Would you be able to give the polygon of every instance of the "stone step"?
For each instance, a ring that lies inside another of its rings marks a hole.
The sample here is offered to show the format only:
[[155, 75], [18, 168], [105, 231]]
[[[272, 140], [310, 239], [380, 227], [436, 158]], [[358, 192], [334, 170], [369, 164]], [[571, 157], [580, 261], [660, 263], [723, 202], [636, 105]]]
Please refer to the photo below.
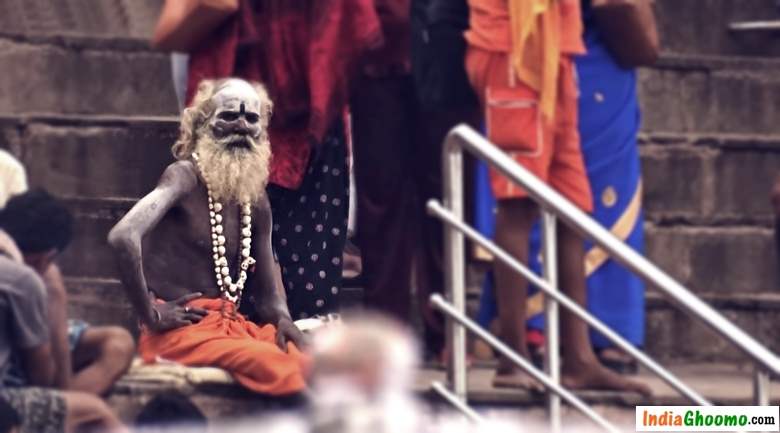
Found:
[[105, 279], [66, 277], [65, 283], [68, 291], [68, 317], [80, 319], [94, 325], [114, 325], [123, 326], [136, 336], [138, 332], [137, 321], [129, 301], [119, 281], [112, 279]]
[[[152, 189], [166, 165], [172, 161], [170, 147], [177, 137], [177, 120], [171, 117], [84, 117], [38, 115], [30, 117], [0, 117], [0, 147], [9, 149], [18, 155], [27, 168], [31, 184], [45, 187], [55, 193], [64, 196], [99, 197], [139, 197]], [[780, 134], [676, 133], [652, 131], [641, 135], [646, 212], [649, 220], [709, 225], [738, 224], [771, 224], [773, 216], [767, 199], [780, 159]], [[749, 171], [755, 176], [742, 176]]]
[[[647, 291], [646, 351], [652, 356], [664, 361], [717, 362], [740, 363], [749, 361], [737, 348], [682, 311], [656, 291]], [[96, 325], [120, 325], [135, 333], [137, 323], [126, 295], [118, 280], [108, 279], [67, 277], [66, 282], [69, 295], [69, 317], [81, 319]], [[707, 293], [700, 295], [702, 299], [774, 352], [780, 352], [780, 344], [775, 337], [775, 331], [780, 324], [780, 293], [749, 293], [729, 294]], [[343, 290], [344, 304], [353, 308], [359, 307], [362, 299], [362, 289], [355, 287]], [[471, 293], [468, 309], [474, 314], [477, 304], [476, 293]]]
[[[670, 362], [712, 362], [745, 363], [751, 361], [741, 351], [697, 320], [686, 314], [655, 291], [647, 294], [646, 349], [650, 355]], [[765, 293], [753, 294], [740, 292], [727, 294], [717, 293], [700, 294], [701, 298], [746, 332], [775, 353], [780, 353], [780, 342], [777, 338], [776, 330], [780, 324], [780, 293]]]
[[[281, 411], [294, 406], [295, 399], [286, 399], [254, 395], [233, 385], [219, 384], [192, 384], [188, 383], [141, 381], [126, 377], [118, 381], [107, 401], [123, 421], [132, 424], [143, 406], [154, 396], [164, 392], [177, 391], [187, 396], [208, 417], [211, 431], [231, 431], [232, 423], [257, 422], [248, 418], [262, 416], [265, 425], [273, 425], [274, 415], [282, 415]], [[515, 422], [527, 429], [531, 426], [539, 426], [532, 431], [544, 431], [547, 423], [541, 398], [522, 393], [515, 398], [507, 397], [508, 393], [501, 390], [487, 391], [483, 389], [472, 389], [469, 398], [469, 404], [487, 418]], [[416, 403], [430, 425], [443, 417], [458, 416], [450, 405], [430, 389], [430, 379], [441, 380], [443, 373], [439, 371], [421, 369], [411, 395], [416, 398]], [[601, 396], [591, 392], [586, 398], [593, 405], [595, 410], [615, 424], [629, 426], [634, 416], [634, 408], [614, 403], [615, 397], [607, 395]], [[563, 406], [562, 411], [565, 428], [579, 426], [578, 431], [600, 431], [596, 429], [590, 430], [590, 421], [568, 406]], [[490, 372], [480, 371], [476, 379], [481, 382]], [[300, 403], [296, 409], [302, 410]], [[306, 416], [299, 412], [296, 416]]]
[[37, 115], [0, 117], [0, 147], [11, 149], [21, 160], [28, 170], [28, 177], [32, 185], [45, 187], [53, 193], [63, 196], [98, 197], [125, 197], [138, 198], [152, 189], [164, 169], [173, 159], [170, 149], [178, 134], [177, 118], [158, 117], [69, 116], [38, 114]]
[[[718, 226], [700, 227], [685, 225], [679, 226], [659, 225], [646, 223], [646, 253], [650, 260], [695, 292], [722, 293], [732, 293], [736, 286], [743, 292], [774, 292], [780, 286], [776, 270], [778, 261], [775, 250], [773, 233], [770, 228], [750, 226]], [[106, 241], [109, 230], [133, 204], [135, 200], [123, 199], [67, 199], [68, 205], [76, 217], [76, 232], [72, 245], [62, 254], [60, 261], [65, 272], [72, 276], [96, 278], [117, 278], [118, 274], [112, 252]]]
[[646, 256], [685, 286], [697, 293], [716, 293], [725, 294], [742, 293], [776, 293], [780, 286], [777, 273], [778, 260], [772, 230], [768, 228], [747, 226], [730, 227], [661, 226], [646, 224]]
[[[746, 363], [750, 360], [739, 350], [725, 339], [716, 334], [698, 320], [687, 314], [654, 288], [646, 291], [645, 350], [656, 359], [674, 363], [685, 362], [705, 362]], [[708, 292], [696, 292], [697, 296], [718, 311], [744, 331], [751, 335], [773, 352], [780, 353], [780, 343], [777, 339], [775, 330], [780, 326], [780, 292], [735, 292], [726, 293]], [[467, 311], [472, 318], [477, 316], [481, 286], [480, 270], [472, 268], [470, 272], [472, 279], [477, 283], [467, 286]]]
[[78, 35], [91, 37], [118, 38], [124, 37], [147, 38], [151, 32], [162, 4], [159, 0], [60, 0], [55, 3], [44, 0], [4, 0], [0, 15], [0, 28], [4, 34], [12, 35], [35, 36]]
[[107, 242], [108, 233], [118, 220], [131, 208], [135, 201], [131, 199], [94, 199], [70, 198], [65, 200], [68, 207], [75, 216], [75, 231], [72, 243], [60, 256], [59, 262], [65, 275], [84, 279], [111, 280], [116, 280], [119, 276], [113, 252]]
[[0, 33], [0, 64], [19, 66], [7, 68], [0, 78], [0, 113], [28, 113], [56, 111], [63, 114], [101, 115], [106, 114], [137, 115], [172, 115], [178, 112], [177, 102], [172, 83], [169, 54], [150, 51], [146, 42], [135, 39], [108, 39], [74, 36], [65, 37], [55, 36], [38, 37], [32, 36], [4, 36]]
[[[649, 258], [687, 287], [699, 292], [730, 293], [737, 286], [744, 292], [773, 292], [780, 286], [776, 270], [778, 262], [772, 228], [766, 225], [722, 225], [706, 220], [707, 225], [690, 225], [694, 223], [702, 224], [703, 218], [694, 218], [687, 214], [653, 212], [653, 200], [648, 200], [648, 221], [646, 225], [646, 252]], [[66, 273], [73, 276], [99, 278], [117, 278], [117, 272], [112, 252], [106, 242], [108, 232], [123, 214], [135, 203], [135, 199], [109, 199], [67, 198], [66, 202], [76, 217], [76, 233], [72, 244], [62, 255], [61, 262]], [[670, 214], [677, 218], [667, 219]]]
[[[258, 411], [268, 420], [269, 410], [284, 408], [289, 402], [254, 396], [232, 385], [216, 384], [194, 384], [186, 382], [164, 382], [142, 381], [127, 377], [118, 382], [108, 400], [124, 421], [131, 422], [145, 403], [154, 396], [167, 390], [176, 390], [188, 396], [209, 418], [212, 427]], [[469, 369], [467, 402], [485, 417], [515, 421], [527, 431], [546, 431], [545, 400], [543, 396], [520, 390], [492, 388], [491, 383], [495, 366], [480, 364]], [[752, 369], [748, 366], [706, 363], [668, 366], [677, 377], [717, 405], [752, 405], [751, 378]], [[634, 424], [635, 405], [650, 405], [665, 406], [690, 404], [687, 400], [649, 373], [641, 370], [636, 379], [648, 384], [654, 395], [648, 398], [629, 393], [596, 391], [582, 391], [575, 393], [611, 422], [629, 431]], [[431, 381], [446, 382], [445, 371], [425, 367], [418, 370], [413, 389], [428, 416], [441, 417], [452, 408], [430, 389]], [[563, 405], [564, 431], [599, 431], [590, 421], [568, 405]], [[772, 404], [779, 404], [780, 385], [773, 383], [771, 388]]]
[[[750, 358], [744, 354], [735, 346], [683, 311], [656, 291], [648, 291], [647, 295], [644, 351], [658, 361], [673, 363], [696, 362], [714, 362], [734, 364], [750, 363]], [[697, 294], [705, 301], [741, 329], [751, 335], [759, 342], [775, 353], [780, 353], [780, 344], [776, 337], [776, 330], [780, 324], [780, 295], [772, 293], [730, 295], [714, 294]], [[476, 317], [479, 304], [478, 289], [469, 292], [467, 311], [471, 317]], [[471, 345], [475, 341], [470, 337]]]
[[[58, 8], [46, 8], [42, 0], [28, 2], [13, 0], [6, 8], [0, 33], [0, 60], [8, 64], [24, 62], [26, 68], [15, 68], [0, 79], [0, 113], [40, 112], [55, 109], [62, 114], [171, 115], [177, 112], [170, 73], [168, 54], [151, 52], [146, 41], [156, 19], [159, 3], [152, 0], [111, 2], [100, 1], [94, 7], [78, 0], [69, 0], [58, 3]], [[651, 129], [677, 129], [668, 126], [676, 125], [687, 130], [710, 130], [710, 126], [719, 126], [724, 130], [745, 125], [739, 121], [748, 115], [730, 107], [717, 108], [722, 103], [739, 106], [759, 91], [776, 92], [776, 84], [762, 82], [772, 77], [771, 67], [764, 74], [743, 59], [723, 57], [752, 52], [739, 43], [732, 43], [733, 49], [714, 51], [705, 48], [731, 45], [727, 41], [743, 39], [722, 30], [718, 21], [755, 17], [765, 18], [775, 12], [774, 0], [749, 0], [747, 4], [730, 0], [694, 0], [685, 2], [667, 0], [660, 2], [662, 34], [666, 34], [668, 60], [661, 61], [658, 67], [643, 74], [651, 84], [642, 86], [647, 109], [646, 122]], [[655, 107], [689, 107], [686, 116], [655, 114]], [[778, 52], [776, 43], [751, 43], [746, 46], [755, 46], [758, 54], [770, 55], [767, 50]], [[772, 127], [772, 113], [761, 114], [763, 132]], [[687, 98], [699, 101], [695, 108], [669, 102]], [[698, 20], [702, 6], [718, 17], [711, 20]], [[753, 78], [721, 70], [725, 68], [752, 71]], [[674, 45], [680, 41], [693, 44], [692, 50]], [[715, 61], [705, 62], [697, 59], [703, 56], [718, 56]], [[713, 43], [715, 33], [725, 41], [721, 44]], [[700, 22], [709, 31], [701, 31], [695, 23]], [[777, 99], [766, 93], [765, 100]], [[723, 116], [712, 117], [714, 110]]]
[[[57, 116], [41, 114], [21, 117], [0, 117], [0, 147], [10, 149], [27, 165], [31, 183], [45, 187], [60, 195], [94, 197], [140, 197], [154, 186], [165, 166], [173, 160], [169, 150], [177, 135], [177, 119], [172, 117]], [[780, 134], [692, 133], [650, 131], [641, 135], [645, 183], [645, 201], [650, 219], [679, 220], [707, 224], [766, 223], [772, 218], [768, 201], [754, 197], [767, 197], [780, 157]], [[747, 169], [757, 175], [749, 177], [741, 176]]]
[[780, 80], [775, 72], [780, 64], [779, 59], [747, 59], [715, 57], [665, 55], [655, 67], [640, 69], [638, 90], [642, 107], [643, 129], [647, 131], [764, 134], [779, 134], [780, 128], [776, 121], [780, 96]]
[[[750, 361], [737, 348], [692, 317], [686, 314], [656, 291], [649, 290], [647, 294], [646, 321], [646, 351], [655, 358], [667, 362], [710, 362], [743, 363]], [[124, 291], [118, 280], [112, 279], [68, 277], [65, 282], [69, 293], [69, 317], [81, 319], [96, 325], [120, 325], [137, 334], [137, 322]], [[775, 331], [780, 324], [780, 293], [703, 293], [698, 295], [706, 302], [774, 352], [780, 352], [780, 344], [775, 337]], [[362, 287], [350, 287], [343, 290], [343, 304], [351, 309], [360, 308], [362, 300]], [[470, 287], [468, 309], [472, 316], [477, 313], [479, 287]]]
[[686, 223], [693, 225], [750, 225], [769, 226], [773, 224], [774, 216], [768, 199], [780, 160], [780, 135], [732, 134], [682, 134], [653, 131], [640, 135], [643, 174], [644, 202], [647, 219], [660, 224]]
[[[727, 30], [729, 24], [737, 21], [768, 20], [780, 18], [775, 0], [691, 0], [684, 2], [676, 0], [658, 0], [656, 6], [663, 48], [671, 52], [704, 54], [768, 56], [780, 54], [775, 43], [775, 35], [763, 32], [734, 33]], [[0, 28], [4, 34], [31, 37], [61, 36], [112, 39], [126, 38], [147, 39], [151, 34], [161, 6], [160, 0], [103, 0], [86, 2], [82, 0], [61, 0], [53, 7], [44, 0], [6, 0], [0, 15]], [[707, 11], [707, 20], [701, 19], [703, 11]]]
[[[716, 363], [695, 363], [665, 363], [664, 366], [689, 386], [717, 405], [745, 405], [752, 404], [751, 380], [753, 369], [752, 365], [746, 364]], [[654, 395], [648, 398], [632, 393], [604, 391], [577, 391], [577, 395], [590, 404], [633, 409], [637, 405], [688, 405], [687, 400], [650, 372], [641, 369], [635, 378], [649, 385]], [[475, 363], [469, 371], [469, 402], [476, 405], [487, 406], [508, 405], [525, 407], [543, 404], [544, 399], [523, 390], [493, 388], [491, 384], [496, 363]], [[446, 382], [444, 370], [427, 367], [420, 370], [415, 386], [419, 392], [424, 392], [434, 380]], [[771, 390], [772, 402], [780, 401], [780, 384], [774, 382]]]
[[780, 13], [776, 0], [655, 0], [662, 46], [665, 51], [680, 53], [737, 56], [780, 56], [780, 47], [777, 43], [779, 34], [768, 32], [730, 32], [728, 28], [729, 24], [741, 21], [763, 21], [780, 19]]

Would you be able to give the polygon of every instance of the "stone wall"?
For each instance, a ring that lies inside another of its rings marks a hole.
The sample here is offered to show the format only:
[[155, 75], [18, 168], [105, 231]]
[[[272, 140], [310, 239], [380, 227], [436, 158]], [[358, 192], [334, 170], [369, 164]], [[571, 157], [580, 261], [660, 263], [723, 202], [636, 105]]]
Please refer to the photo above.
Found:
[[145, 39], [150, 35], [162, 0], [1, 0], [0, 5], [0, 62], [4, 67], [0, 79], [0, 147], [11, 150], [27, 167], [31, 185], [44, 187], [65, 199], [78, 221], [74, 242], [60, 259], [68, 280], [71, 315], [99, 323], [122, 323], [134, 329], [128, 302], [116, 280], [115, 264], [105, 242], [107, 231], [142, 193], [153, 187], [164, 166], [171, 161], [170, 147], [176, 135], [177, 104], [170, 77], [170, 62], [167, 54], [151, 52]]
[[[780, 61], [777, 41], [780, 34], [761, 32], [735, 33], [727, 29], [730, 22], [780, 19], [776, 2], [741, 0], [659, 0], [658, 4], [664, 44], [664, 56], [655, 68], [640, 71], [640, 90], [644, 118], [642, 147], [647, 223], [647, 255], [664, 269], [775, 351], [780, 350], [780, 344], [773, 331], [780, 322], [780, 298], [769, 194], [775, 177], [780, 171]], [[689, 318], [652, 290], [648, 296], [647, 346], [650, 352], [662, 358], [745, 361], [745, 357], [713, 332]]]

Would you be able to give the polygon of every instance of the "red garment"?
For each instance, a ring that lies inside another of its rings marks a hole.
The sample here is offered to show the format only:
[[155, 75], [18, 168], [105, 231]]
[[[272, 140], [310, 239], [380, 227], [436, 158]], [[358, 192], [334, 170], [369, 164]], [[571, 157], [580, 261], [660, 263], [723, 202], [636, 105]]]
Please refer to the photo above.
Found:
[[198, 323], [161, 333], [151, 333], [144, 328], [139, 339], [138, 351], [145, 363], [154, 363], [159, 358], [177, 362], [187, 366], [209, 366], [222, 368], [228, 372], [243, 386], [255, 392], [273, 395], [284, 395], [299, 392], [305, 388], [304, 373], [310, 361], [308, 357], [300, 352], [293, 343], [287, 342], [287, 352], [283, 352], [276, 344], [276, 328], [270, 324], [259, 326], [247, 320], [236, 311], [235, 304], [221, 299], [200, 298], [189, 302], [188, 306], [206, 309], [209, 313]]
[[274, 156], [271, 165], [270, 182], [288, 188], [297, 189], [302, 181], [311, 151], [310, 144], [321, 142], [327, 130], [338, 118], [346, 105], [348, 78], [360, 54], [381, 42], [379, 20], [372, 0], [241, 0], [239, 12], [222, 26], [197, 50], [191, 54], [187, 93], [187, 101], [191, 100], [200, 81], [207, 78], [223, 78], [232, 76], [259, 81], [265, 84], [274, 103], [274, 113], [269, 132]]
[[383, 41], [381, 46], [366, 53], [364, 60], [363, 72], [370, 76], [403, 75], [411, 72], [410, 48], [411, 42], [410, 15], [410, 0], [374, 0], [381, 27]]

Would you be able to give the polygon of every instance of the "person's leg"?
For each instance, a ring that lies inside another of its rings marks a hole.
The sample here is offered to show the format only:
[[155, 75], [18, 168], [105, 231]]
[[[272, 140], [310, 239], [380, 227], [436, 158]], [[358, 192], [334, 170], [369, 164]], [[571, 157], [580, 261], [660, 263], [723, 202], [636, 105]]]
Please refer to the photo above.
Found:
[[[562, 381], [565, 386], [576, 389], [611, 389], [635, 391], [646, 395], [651, 393], [647, 385], [628, 379], [608, 369], [600, 364], [592, 348], [587, 324], [566, 310], [562, 310], [561, 319], [561, 339], [563, 358]], [[583, 239], [575, 232], [562, 224], [558, 225], [558, 247], [559, 283], [564, 293], [581, 306], [586, 306], [586, 284], [584, 270], [584, 256]]]
[[112, 326], [110, 327], [89, 327], [83, 332], [72, 353], [74, 372], [71, 382], [70, 389], [99, 395], [105, 394], [119, 377], [126, 372], [130, 365], [135, 352], [135, 346], [132, 336], [124, 328]]
[[427, 201], [432, 198], [442, 201], [442, 152], [443, 142], [448, 132], [457, 125], [465, 122], [473, 125], [477, 123], [478, 109], [470, 107], [461, 107], [452, 109], [422, 110], [416, 121], [418, 133], [415, 152], [409, 156], [408, 162], [412, 169], [418, 199], [415, 205], [415, 218], [420, 231], [415, 254], [414, 267], [417, 289], [417, 298], [425, 323], [425, 347], [438, 356], [443, 348], [444, 338], [443, 317], [429, 306], [429, 296], [433, 293], [440, 293], [443, 289], [443, 227], [439, 219], [428, 215], [426, 209]]
[[65, 433], [80, 431], [85, 427], [92, 426], [99, 427], [101, 431], [109, 433], [124, 433], [129, 431], [103, 400], [92, 394], [81, 392], [70, 391], [60, 393], [64, 399], [66, 408], [65, 423]]
[[[555, 150], [549, 172], [550, 185], [584, 211], [592, 212], [593, 207], [591, 191], [584, 164], [578, 130], [577, 95], [573, 65], [570, 59], [563, 58], [561, 64], [554, 142]], [[562, 382], [567, 387], [578, 389], [586, 388], [628, 390], [650, 395], [650, 389], [645, 385], [625, 378], [601, 365], [593, 350], [587, 324], [564, 309], [561, 313], [561, 344], [563, 355]], [[587, 307], [587, 290], [584, 263], [584, 240], [573, 229], [558, 223], [558, 262], [559, 284], [562, 291], [581, 306]]]
[[[269, 186], [269, 197], [271, 201], [273, 216], [273, 247], [280, 266], [289, 310], [293, 320], [339, 312], [342, 274], [342, 258], [346, 237], [349, 199], [345, 140], [342, 126], [334, 124], [320, 145], [318, 157], [311, 161], [303, 182], [297, 190], [290, 190], [274, 185]], [[255, 314], [246, 302], [241, 309], [252, 318]]]
[[403, 322], [408, 321], [411, 301], [411, 274], [412, 252], [417, 230], [413, 216], [414, 197], [411, 188], [411, 168], [406, 163], [413, 155], [413, 138], [414, 98], [411, 78], [407, 76], [392, 76], [383, 78], [361, 77], [356, 83], [351, 101], [354, 144], [354, 169], [357, 197], [357, 228], [355, 242], [361, 251], [365, 292], [365, 306], [387, 312]]
[[[527, 281], [510, 267], [497, 260], [494, 265], [496, 300], [502, 340], [523, 357], [529, 358], [525, 334], [526, 320], [525, 310], [528, 286]], [[528, 199], [506, 199], [498, 201], [497, 207], [495, 240], [498, 246], [523, 263], [528, 263], [529, 234], [537, 215], [536, 205]], [[529, 377], [517, 369], [508, 359], [501, 357], [494, 381], [494, 386], [503, 386], [537, 388], [539, 385]]]

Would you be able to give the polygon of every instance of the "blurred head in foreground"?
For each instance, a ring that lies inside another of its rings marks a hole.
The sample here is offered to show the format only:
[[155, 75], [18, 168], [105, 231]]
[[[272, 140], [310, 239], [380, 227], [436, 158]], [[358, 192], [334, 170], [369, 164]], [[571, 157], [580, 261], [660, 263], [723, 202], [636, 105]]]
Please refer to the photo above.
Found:
[[397, 322], [377, 314], [346, 314], [342, 325], [330, 326], [316, 332], [313, 339], [312, 352], [314, 368], [311, 375], [312, 397], [314, 412], [315, 431], [329, 431], [350, 432], [367, 431], [378, 432], [411, 431], [418, 420], [418, 409], [413, 397], [411, 386], [417, 364], [419, 351], [411, 334]]

